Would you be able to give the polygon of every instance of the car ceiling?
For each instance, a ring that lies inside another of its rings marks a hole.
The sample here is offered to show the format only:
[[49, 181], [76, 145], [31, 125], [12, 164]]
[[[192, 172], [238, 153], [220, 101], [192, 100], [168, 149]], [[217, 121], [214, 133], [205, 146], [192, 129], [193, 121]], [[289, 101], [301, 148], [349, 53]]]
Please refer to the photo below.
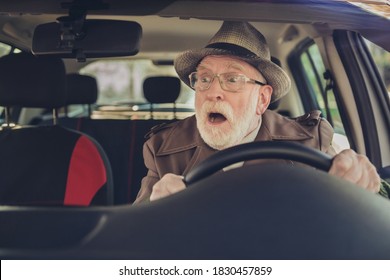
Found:
[[[128, 1], [120, 0], [99, 0], [81, 1], [75, 0], [76, 4], [88, 2], [91, 8], [88, 12], [88, 18], [103, 18], [109, 15], [115, 15], [119, 19], [132, 20], [137, 19], [144, 28], [146, 41], [156, 35], [159, 40], [159, 48], [170, 50], [169, 41], [174, 42], [170, 38], [169, 30], [173, 30], [176, 36], [192, 34], [193, 40], [186, 40], [187, 44], [183, 44], [180, 48], [185, 49], [193, 46], [193, 42], [202, 42], [211, 36], [220, 24], [221, 20], [245, 20], [253, 22], [280, 24], [279, 28], [288, 23], [307, 24], [331, 30], [336, 29], [345, 29], [358, 31], [364, 36], [389, 51], [390, 47], [389, 33], [390, 27], [390, 20], [384, 17], [380, 17], [355, 5], [365, 1], [351, 1], [354, 5], [342, 0], [327, 1], [323, 0], [310, 1], [304, 0], [260, 0], [255, 1], [251, 0], [234, 1], [228, 0], [200, 1], [184, 0], [135, 0]], [[21, 48], [26, 49], [30, 48], [32, 34], [36, 24], [53, 21], [59, 16], [68, 14], [68, 10], [61, 7], [65, 0], [37, 0], [33, 1], [27, 0], [20, 1], [16, 0], [1, 0], [0, 5], [0, 33], [10, 42]], [[195, 25], [187, 19], [199, 19], [220, 20], [214, 23], [197, 21]], [[162, 17], [151, 17], [144, 19], [140, 17], [128, 17], [128, 16], [155, 15]], [[376, 6], [382, 9], [381, 1], [370, 1], [371, 6], [378, 2]], [[95, 3], [108, 5], [109, 9], [103, 9]], [[178, 18], [183, 19], [179, 24]], [[65, 6], [69, 7], [70, 2]], [[172, 18], [166, 21], [167, 17]], [[174, 30], [172, 26], [177, 26]]]

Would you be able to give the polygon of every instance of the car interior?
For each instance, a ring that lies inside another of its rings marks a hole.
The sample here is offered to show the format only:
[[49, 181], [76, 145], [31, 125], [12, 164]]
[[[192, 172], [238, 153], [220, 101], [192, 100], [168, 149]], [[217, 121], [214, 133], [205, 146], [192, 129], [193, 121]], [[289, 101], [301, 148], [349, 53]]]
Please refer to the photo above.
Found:
[[[225, 20], [248, 21], [264, 34], [271, 51], [272, 60], [284, 69], [292, 79], [292, 87], [289, 93], [268, 108], [288, 118], [297, 118], [316, 109], [333, 126], [335, 133], [332, 144], [337, 152], [349, 148], [368, 156], [383, 180], [390, 181], [390, 10], [380, 3], [364, 6], [366, 1], [250, 1], [137, 0], [7, 1], [0, 2], [0, 225], [0, 255], [2, 259], [390, 259], [390, 242], [385, 234], [390, 232], [390, 202], [377, 194], [371, 194], [347, 182], [327, 174], [331, 164], [331, 157], [312, 149], [276, 141], [268, 143], [251, 143], [219, 152], [186, 175], [187, 190], [155, 202], [133, 204], [147, 170], [143, 160], [143, 146], [146, 140], [167, 125], [195, 114], [193, 90], [180, 81], [173, 66], [175, 56], [186, 49], [203, 48]], [[307, 165], [286, 166], [279, 164], [248, 165], [225, 172], [217, 172], [229, 164], [264, 158], [286, 159]]]
[[[2, 131], [1, 144], [2, 162], [1, 160], [2, 178], [5, 187], [1, 191], [1, 203], [12, 205], [90, 205], [93, 200], [100, 201], [100, 205], [109, 205], [113, 203], [113, 186], [111, 168], [107, 156], [99, 143], [89, 136], [56, 124], [56, 117], [54, 117], [52, 125], [42, 126], [16, 126]], [[14, 106], [42, 108], [55, 110], [67, 103], [65, 66], [60, 58], [37, 58], [30, 54], [22, 53], [9, 55], [0, 61], [0, 72], [3, 80], [0, 100], [0, 104], [8, 108]], [[21, 73], [25, 80], [21, 81]], [[40, 166], [39, 171], [34, 166]], [[20, 177], [21, 173], [27, 177]], [[30, 94], [33, 88], [34, 94]], [[28, 182], [22, 182], [28, 178]]]

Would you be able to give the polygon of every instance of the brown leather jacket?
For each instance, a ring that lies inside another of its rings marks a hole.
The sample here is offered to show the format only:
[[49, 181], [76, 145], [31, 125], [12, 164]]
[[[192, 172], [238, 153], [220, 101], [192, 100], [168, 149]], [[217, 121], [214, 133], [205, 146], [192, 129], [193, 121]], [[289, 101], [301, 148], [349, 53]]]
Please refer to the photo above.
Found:
[[[173, 173], [179, 175], [185, 175], [197, 164], [216, 152], [203, 141], [197, 129], [195, 115], [186, 119], [152, 129], [150, 137], [144, 145], [143, 151], [145, 164], [148, 169], [147, 175], [143, 178], [141, 188], [136, 199], [135, 203], [149, 200], [153, 186], [161, 177], [167, 173]], [[331, 155], [335, 155], [335, 151], [331, 145], [331, 141], [333, 136], [333, 129], [327, 121], [320, 117], [320, 111], [314, 111], [295, 119], [290, 119], [282, 116], [272, 111], [268, 110], [262, 115], [262, 124], [255, 141], [288, 141], [297, 142], [322, 151]]]

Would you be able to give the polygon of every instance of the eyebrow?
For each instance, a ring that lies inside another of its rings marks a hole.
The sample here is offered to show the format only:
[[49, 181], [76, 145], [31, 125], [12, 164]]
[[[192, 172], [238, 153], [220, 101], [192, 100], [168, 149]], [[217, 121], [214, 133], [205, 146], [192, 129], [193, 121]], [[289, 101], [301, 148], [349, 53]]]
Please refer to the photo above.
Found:
[[[241, 65], [237, 63], [233, 62], [228, 66], [228, 69], [232, 68], [239, 71], [243, 72], [247, 72], [249, 70], [247, 70]], [[255, 79], [264, 83], [267, 84], [267, 82], [265, 78], [262, 74], [260, 71], [259, 74], [255, 73], [249, 75], [255, 75], [252, 77], [258, 76]]]
[[196, 69], [197, 71], [202, 70], [211, 70], [209, 68], [200, 64], [199, 64], [197, 68]]
[[[227, 70], [231, 70], [230, 69], [241, 71], [244, 72], [245, 70], [245, 68], [239, 64], [238, 64], [234, 62], [230, 63], [227, 67]], [[210, 70], [210, 68], [208, 68], [208, 67], [201, 64], [199, 64], [197, 68], [197, 72], [199, 70]]]
[[234, 62], [233, 62], [229, 65], [228, 65], [227, 69], [233, 69], [238, 70], [244, 72], [245, 68], [244, 70], [244, 67], [239, 64], [238, 64]]

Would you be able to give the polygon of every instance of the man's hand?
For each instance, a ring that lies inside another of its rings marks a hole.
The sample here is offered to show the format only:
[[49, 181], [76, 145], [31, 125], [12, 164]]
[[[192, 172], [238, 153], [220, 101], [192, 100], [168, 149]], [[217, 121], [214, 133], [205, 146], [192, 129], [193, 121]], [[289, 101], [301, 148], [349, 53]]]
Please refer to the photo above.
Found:
[[329, 170], [329, 174], [342, 178], [348, 181], [352, 182], [365, 189], [371, 192], [377, 193], [380, 189], [380, 178], [377, 172], [375, 167], [369, 160], [366, 156], [355, 153], [353, 150], [349, 149], [348, 150], [344, 150], [335, 156], [332, 163], [331, 169]]
[[152, 192], [150, 197], [150, 201], [153, 201], [170, 195], [185, 189], [185, 185], [183, 181], [183, 176], [176, 175], [171, 173], [166, 173], [153, 187]]

